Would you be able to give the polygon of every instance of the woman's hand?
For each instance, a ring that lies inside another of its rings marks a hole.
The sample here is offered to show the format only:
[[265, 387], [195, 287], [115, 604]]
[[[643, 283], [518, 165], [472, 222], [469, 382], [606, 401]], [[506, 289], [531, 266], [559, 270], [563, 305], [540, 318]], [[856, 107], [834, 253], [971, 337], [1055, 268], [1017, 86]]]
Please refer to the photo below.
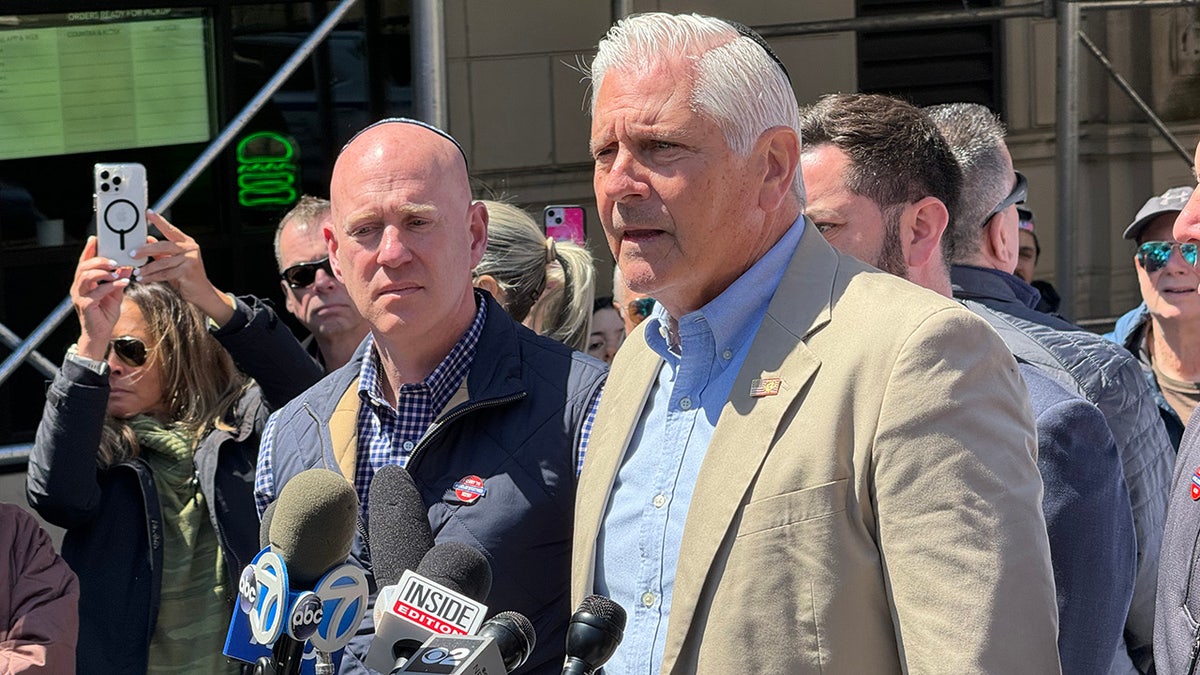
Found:
[[154, 259], [137, 270], [137, 280], [144, 282], [166, 282], [172, 285], [184, 299], [198, 308], [220, 325], [224, 325], [233, 315], [234, 307], [230, 299], [213, 285], [207, 276], [199, 244], [192, 238], [154, 211], [147, 211], [147, 218], [166, 237], [162, 242], [148, 237], [148, 243], [137, 249], [137, 256], [148, 256]]
[[70, 293], [81, 328], [81, 335], [77, 345], [77, 354], [95, 360], [104, 360], [114, 326], [120, 315], [124, 291], [130, 282], [131, 268], [119, 268], [113, 260], [97, 256], [97, 240], [95, 236], [89, 236], [77, 266]]

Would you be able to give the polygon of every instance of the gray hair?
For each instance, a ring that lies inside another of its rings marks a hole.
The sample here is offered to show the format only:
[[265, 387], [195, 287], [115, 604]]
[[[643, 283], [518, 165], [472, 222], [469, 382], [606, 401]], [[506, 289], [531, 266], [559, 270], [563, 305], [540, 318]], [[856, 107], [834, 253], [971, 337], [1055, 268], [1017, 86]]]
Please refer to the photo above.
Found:
[[1003, 122], [985, 106], [972, 103], [951, 103], [924, 108], [928, 116], [937, 126], [950, 146], [962, 170], [963, 180], [957, 213], [953, 213], [946, 235], [947, 255], [953, 264], [969, 264], [982, 250], [984, 222], [996, 205], [1003, 201], [1012, 189], [1013, 175], [1009, 164], [1005, 159], [1006, 150], [1004, 139], [1006, 131]]
[[541, 326], [541, 333], [581, 351], [586, 350], [594, 295], [595, 275], [592, 255], [587, 249], [570, 242], [549, 239], [530, 215], [518, 207], [504, 202], [484, 200], [489, 216], [487, 246], [483, 257], [473, 270], [474, 277], [489, 275], [494, 278], [506, 297], [503, 309], [516, 321], [523, 321], [551, 284], [560, 295], [551, 304]]
[[285, 227], [289, 222], [296, 221], [310, 225], [314, 225], [329, 214], [331, 209], [331, 204], [329, 200], [309, 195], [303, 195], [294, 207], [281, 218], [275, 232], [274, 239], [274, 251], [279, 271], [283, 272], [283, 262], [281, 248], [281, 236]]
[[[787, 75], [760, 44], [738, 32], [731, 24], [721, 19], [694, 14], [675, 15], [656, 12], [629, 16], [615, 24], [599, 43], [598, 52], [588, 69], [592, 84], [591, 109], [594, 115], [599, 90], [608, 71], [640, 72], [656, 64], [676, 59], [691, 61], [693, 70], [691, 109], [709, 118], [721, 129], [730, 148], [739, 155], [746, 156], [763, 132], [775, 126], [788, 126], [800, 136], [798, 105]], [[805, 191], [798, 166], [791, 190], [803, 205]]]

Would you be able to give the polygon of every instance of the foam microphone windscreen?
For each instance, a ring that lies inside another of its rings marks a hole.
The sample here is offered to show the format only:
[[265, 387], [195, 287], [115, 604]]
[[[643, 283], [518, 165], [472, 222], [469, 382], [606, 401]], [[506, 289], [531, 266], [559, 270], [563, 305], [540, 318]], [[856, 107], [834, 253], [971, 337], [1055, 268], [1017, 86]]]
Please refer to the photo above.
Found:
[[454, 541], [437, 543], [426, 553], [415, 571], [420, 575], [479, 602], [485, 602], [492, 586], [492, 570], [484, 554], [468, 544]]
[[371, 481], [368, 498], [368, 542], [374, 576], [380, 587], [396, 584], [406, 569], [416, 571], [421, 560], [434, 544], [426, 507], [419, 491], [408, 471], [399, 465], [385, 465], [377, 471]]
[[315, 468], [303, 471], [287, 482], [281, 490], [269, 526], [269, 542], [273, 550], [281, 556], [287, 568], [290, 585], [294, 588], [311, 588], [326, 571], [346, 560], [355, 534], [359, 508], [358, 499], [354, 489], [346, 479], [337, 473], [326, 469]]
[[276, 506], [277, 501], [271, 501], [264, 510], [261, 518], [259, 532], [259, 548], [262, 549], [267, 547], [270, 543], [269, 531]]

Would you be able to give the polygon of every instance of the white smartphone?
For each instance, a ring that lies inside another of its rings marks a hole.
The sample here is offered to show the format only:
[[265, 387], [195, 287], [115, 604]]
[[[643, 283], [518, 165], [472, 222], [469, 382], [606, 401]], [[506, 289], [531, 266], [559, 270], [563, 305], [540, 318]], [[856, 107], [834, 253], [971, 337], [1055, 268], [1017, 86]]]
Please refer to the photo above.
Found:
[[145, 215], [148, 204], [148, 196], [145, 167], [139, 163], [96, 163], [94, 167], [94, 197], [98, 242], [98, 255], [113, 259], [121, 266], [139, 267], [147, 262], [147, 257], [134, 258], [128, 252], [146, 244], [147, 226]]

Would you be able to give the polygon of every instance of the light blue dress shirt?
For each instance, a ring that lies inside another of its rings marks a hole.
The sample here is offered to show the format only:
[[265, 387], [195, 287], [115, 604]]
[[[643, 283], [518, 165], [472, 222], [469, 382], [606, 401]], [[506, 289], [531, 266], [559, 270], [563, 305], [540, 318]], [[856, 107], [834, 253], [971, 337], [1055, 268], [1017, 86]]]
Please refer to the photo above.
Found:
[[666, 327], [670, 321], [660, 303], [647, 321], [645, 333], [648, 346], [664, 359], [615, 480], [597, 543], [595, 591], [620, 603], [628, 612], [624, 639], [604, 670], [615, 675], [657, 674], [664, 654], [666, 630], [682, 536], [695, 482], [718, 420], [767, 308], [805, 229], [802, 216], [760, 260], [710, 303], [678, 320], [679, 351], [669, 348]]

